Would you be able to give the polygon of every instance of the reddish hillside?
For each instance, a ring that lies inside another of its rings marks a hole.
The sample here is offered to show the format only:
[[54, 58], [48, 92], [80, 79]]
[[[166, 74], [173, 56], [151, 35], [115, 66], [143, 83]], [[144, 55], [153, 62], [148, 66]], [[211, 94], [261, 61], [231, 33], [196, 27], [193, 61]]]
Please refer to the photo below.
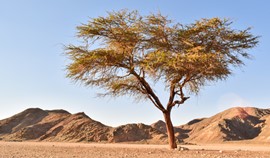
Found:
[[262, 117], [270, 114], [270, 109], [261, 109], [249, 107], [245, 108], [239, 107], [235, 107], [237, 108], [232, 108], [224, 111], [213, 116], [209, 118], [199, 119], [194, 120], [185, 125], [180, 126], [179, 129], [189, 130], [188, 134], [188, 138], [185, 139], [185, 141], [190, 142], [201, 142], [205, 143], [210, 142], [220, 142], [234, 140], [243, 140], [256, 138], [260, 134], [261, 130], [261, 126], [260, 126], [263, 122]]

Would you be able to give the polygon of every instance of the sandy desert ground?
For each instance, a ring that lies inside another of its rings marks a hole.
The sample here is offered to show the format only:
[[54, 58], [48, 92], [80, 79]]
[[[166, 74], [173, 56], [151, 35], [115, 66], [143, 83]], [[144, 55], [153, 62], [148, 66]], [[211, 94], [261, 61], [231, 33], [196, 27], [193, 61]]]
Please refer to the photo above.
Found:
[[92, 143], [88, 144], [84, 143], [65, 143], [43, 142], [0, 142], [0, 158], [139, 158], [143, 157], [150, 158], [164, 158], [168, 157], [173, 158], [237, 158], [270, 158], [270, 144], [225, 144], [191, 145], [181, 145], [184, 147], [189, 148], [189, 150], [169, 150], [166, 145], [158, 145], [136, 144], [104, 144]]

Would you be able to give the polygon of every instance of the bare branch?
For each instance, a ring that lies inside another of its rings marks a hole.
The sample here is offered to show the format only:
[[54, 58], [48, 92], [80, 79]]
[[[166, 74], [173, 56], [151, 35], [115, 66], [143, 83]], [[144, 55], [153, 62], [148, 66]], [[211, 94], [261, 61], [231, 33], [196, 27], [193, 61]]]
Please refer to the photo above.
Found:
[[149, 84], [148, 83], [145, 79], [146, 78], [141, 77], [134, 71], [130, 72], [135, 76], [144, 88], [149, 95], [150, 96], [149, 98], [153, 103], [154, 101], [155, 106], [159, 108], [157, 109], [160, 109], [162, 112], [166, 110], [165, 109], [161, 103], [159, 99], [153, 91]]
[[176, 105], [178, 105], [179, 107], [179, 105], [184, 103], [186, 100], [190, 98], [191, 97], [185, 97], [181, 98], [181, 100], [175, 100], [171, 106], [172, 107]]

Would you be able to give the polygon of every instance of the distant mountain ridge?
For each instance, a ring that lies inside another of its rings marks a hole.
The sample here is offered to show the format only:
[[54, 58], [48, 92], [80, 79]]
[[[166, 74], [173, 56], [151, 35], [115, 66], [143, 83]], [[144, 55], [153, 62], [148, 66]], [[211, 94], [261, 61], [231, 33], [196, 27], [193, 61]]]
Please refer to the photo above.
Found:
[[[37, 108], [31, 108], [6, 119], [0, 120], [0, 140], [9, 141], [54, 141], [77, 142], [134, 142], [145, 143], [162, 144], [167, 143], [166, 127], [164, 122], [160, 120], [150, 125], [146, 125], [141, 123], [137, 124], [128, 124], [116, 127], [110, 127], [92, 119], [84, 113], [71, 114], [64, 110], [44, 110]], [[270, 142], [270, 109], [262, 109], [251, 107], [236, 107], [224, 111], [208, 118], [195, 119], [184, 125], [178, 126], [175, 127], [175, 134], [179, 142], [198, 143], [220, 143], [225, 141], [240, 140], [247, 140], [263, 142]]]
[[166, 134], [163, 133], [155, 129], [150, 126], [142, 124], [130, 124], [124, 125], [114, 128], [103, 124], [99, 122], [92, 119], [82, 112], [81, 113], [71, 114], [64, 110], [44, 110], [37, 108], [31, 108], [24, 111], [6, 119], [0, 121], [0, 140], [13, 141], [24, 141], [28, 140], [43, 141], [57, 141], [80, 142], [118, 142], [137, 141], [157, 143], [161, 143], [166, 142]]

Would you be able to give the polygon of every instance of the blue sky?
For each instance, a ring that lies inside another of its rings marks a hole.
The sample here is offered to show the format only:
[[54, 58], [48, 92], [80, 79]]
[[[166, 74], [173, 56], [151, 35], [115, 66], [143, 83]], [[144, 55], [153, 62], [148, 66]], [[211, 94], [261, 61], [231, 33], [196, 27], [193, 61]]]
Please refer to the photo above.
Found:
[[[174, 125], [179, 125], [187, 122], [194, 118], [207, 117], [233, 106], [253, 106], [263, 108], [269, 108], [270, 104], [270, 70], [270, 53], [270, 39], [269, 28], [270, 2], [266, 0], [255, 1], [235, 0], [218, 1], [214, 0], [191, 0], [187, 1], [181, 0], [149, 0], [145, 1], [141, 0], [87, 0], [45, 0], [41, 1], [31, 0], [18, 1], [12, 0], [0, 0], [0, 105], [0, 119], [6, 118], [27, 108], [34, 107], [39, 107], [43, 109], [64, 109], [74, 113], [83, 111], [92, 118], [112, 126], [129, 123], [142, 123], [150, 124], [162, 118], [162, 114], [149, 101], [137, 103], [131, 98], [126, 97], [116, 98], [97, 98], [95, 93], [101, 91], [96, 88], [84, 87], [65, 78], [65, 65], [69, 62], [64, 54], [64, 45], [78, 43], [75, 27], [82, 23], [86, 23], [89, 18], [107, 15], [106, 11], [125, 9], [137, 10], [144, 15], [160, 11], [163, 15], [167, 15], [176, 22], [187, 24], [203, 18], [219, 17], [224, 18], [229, 18], [234, 21], [232, 27], [236, 29], [244, 29], [252, 26], [252, 33], [261, 36], [259, 45], [248, 52], [255, 58], [246, 62], [246, 66], [234, 71], [234, 75], [223, 81], [205, 87], [198, 96], [193, 96], [183, 105], [178, 108], [173, 109], [172, 116]], [[166, 93], [161, 93], [163, 99], [167, 99]], [[164, 88], [157, 88], [161, 92]]]

